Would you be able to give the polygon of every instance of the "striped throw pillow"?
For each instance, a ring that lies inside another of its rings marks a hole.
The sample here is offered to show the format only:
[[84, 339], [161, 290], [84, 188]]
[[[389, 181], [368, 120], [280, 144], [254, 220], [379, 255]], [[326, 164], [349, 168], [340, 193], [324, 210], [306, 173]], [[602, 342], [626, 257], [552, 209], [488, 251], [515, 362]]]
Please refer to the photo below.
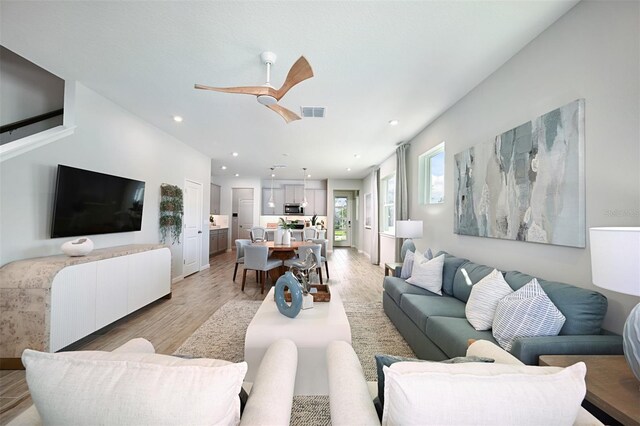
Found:
[[558, 335], [566, 319], [548, 297], [535, 278], [523, 287], [499, 301], [493, 322], [493, 335], [496, 340], [505, 350], [510, 351], [514, 340], [521, 337], [550, 336]]
[[501, 272], [495, 269], [492, 272], [483, 278], [473, 286], [469, 298], [465, 307], [465, 312], [467, 320], [475, 329], [479, 331], [491, 329], [498, 303], [502, 298], [514, 292], [504, 278]]

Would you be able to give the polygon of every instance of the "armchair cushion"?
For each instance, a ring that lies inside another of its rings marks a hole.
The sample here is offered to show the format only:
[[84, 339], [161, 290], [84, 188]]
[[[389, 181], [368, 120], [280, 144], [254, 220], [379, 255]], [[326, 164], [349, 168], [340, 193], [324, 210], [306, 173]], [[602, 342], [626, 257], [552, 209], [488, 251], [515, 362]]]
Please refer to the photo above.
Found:
[[385, 400], [382, 424], [421, 424], [428, 418], [430, 424], [446, 425], [471, 424], [508, 424], [529, 425], [552, 424], [573, 424], [581, 408], [581, 403], [586, 393], [585, 376], [586, 368], [583, 362], [564, 369], [499, 364], [471, 363], [455, 365], [431, 363], [399, 362], [385, 368]]
[[149, 353], [101, 352], [95, 351], [55, 354], [25, 350], [22, 359], [26, 369], [26, 378], [33, 401], [44, 424], [92, 424], [98, 418], [104, 424], [159, 424], [163, 423], [198, 424], [212, 423], [238, 424], [240, 415], [240, 402], [238, 396], [247, 367], [246, 363], [233, 364], [225, 361], [202, 359], [184, 360], [180, 358]]

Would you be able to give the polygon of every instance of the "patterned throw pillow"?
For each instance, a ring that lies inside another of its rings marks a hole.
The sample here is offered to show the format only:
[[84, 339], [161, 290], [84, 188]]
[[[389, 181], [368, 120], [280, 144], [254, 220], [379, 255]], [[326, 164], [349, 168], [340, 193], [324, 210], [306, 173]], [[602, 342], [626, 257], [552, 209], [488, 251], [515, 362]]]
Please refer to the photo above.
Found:
[[514, 292], [504, 278], [501, 272], [495, 269], [492, 272], [483, 278], [473, 286], [469, 298], [465, 307], [465, 312], [467, 320], [474, 328], [479, 331], [491, 329], [497, 306], [499, 301], [504, 297]]
[[413, 251], [407, 251], [404, 259], [401, 271], [400, 278], [405, 279], [410, 278], [413, 267], [415, 255]]
[[548, 297], [535, 278], [518, 290], [499, 301], [493, 322], [493, 335], [496, 340], [505, 350], [510, 351], [514, 340], [521, 337], [550, 336], [558, 335], [566, 319]]
[[443, 268], [444, 266], [444, 254], [437, 257], [427, 262], [421, 253], [417, 252], [414, 256], [414, 262], [411, 277], [406, 280], [406, 282], [420, 287], [437, 294], [442, 295]]

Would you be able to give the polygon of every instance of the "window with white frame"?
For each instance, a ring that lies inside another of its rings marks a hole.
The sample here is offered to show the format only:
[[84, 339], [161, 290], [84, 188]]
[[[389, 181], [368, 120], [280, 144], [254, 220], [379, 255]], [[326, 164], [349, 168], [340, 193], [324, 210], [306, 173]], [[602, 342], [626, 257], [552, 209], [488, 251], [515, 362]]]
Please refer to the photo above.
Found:
[[394, 234], [395, 230], [395, 198], [396, 178], [395, 173], [384, 177], [381, 181], [381, 203], [382, 207], [381, 216], [382, 232]]
[[444, 180], [445, 158], [445, 141], [419, 156], [418, 162], [419, 168], [418, 187], [420, 204], [436, 204], [444, 202]]

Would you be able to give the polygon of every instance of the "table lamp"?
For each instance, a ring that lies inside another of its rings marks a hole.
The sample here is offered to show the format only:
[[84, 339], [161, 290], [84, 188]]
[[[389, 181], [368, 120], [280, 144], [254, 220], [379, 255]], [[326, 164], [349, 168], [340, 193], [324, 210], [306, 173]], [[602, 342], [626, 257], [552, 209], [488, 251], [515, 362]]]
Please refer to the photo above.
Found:
[[409, 220], [401, 220], [397, 221], [396, 220], [395, 233], [396, 238], [405, 238], [401, 248], [401, 259], [403, 262], [407, 251], [415, 251], [415, 245], [412, 240], [414, 238], [422, 238], [423, 234], [423, 221], [419, 220], [415, 221]]
[[[592, 271], [592, 281], [596, 286], [629, 295], [640, 296], [640, 227], [605, 227], [603, 228], [590, 228], [591, 259]], [[635, 376], [640, 380], [640, 302], [632, 310], [624, 325], [623, 334], [623, 346], [625, 358]]]

